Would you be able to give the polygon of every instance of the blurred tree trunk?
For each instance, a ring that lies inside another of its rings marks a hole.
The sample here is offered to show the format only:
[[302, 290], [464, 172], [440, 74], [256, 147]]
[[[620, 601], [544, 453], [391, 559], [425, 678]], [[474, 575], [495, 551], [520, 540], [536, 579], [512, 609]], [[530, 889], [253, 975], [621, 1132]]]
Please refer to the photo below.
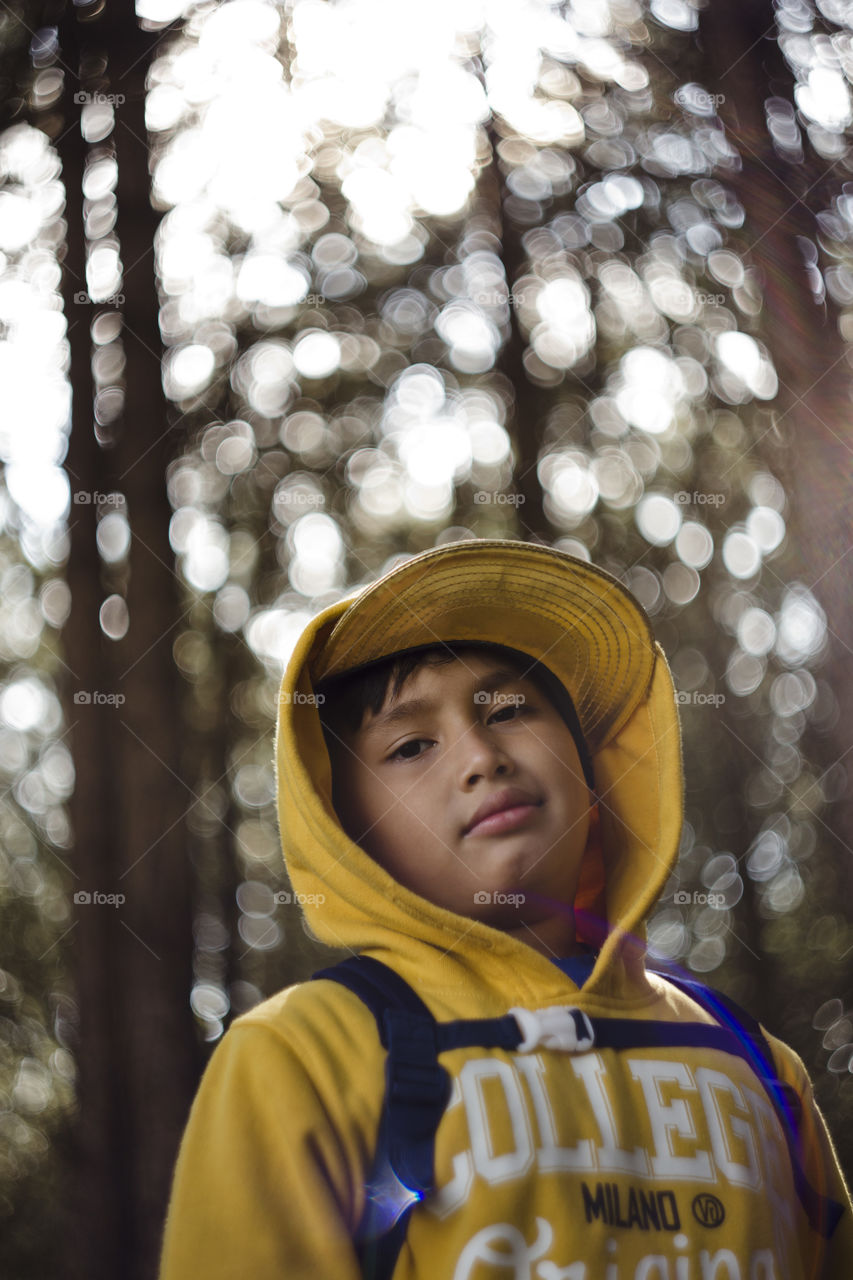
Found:
[[[117, 228], [124, 270], [125, 407], [111, 448], [101, 447], [93, 433], [89, 325], [94, 309], [73, 305], [73, 294], [84, 287], [85, 256], [80, 185], [86, 156], [77, 118], [59, 142], [69, 203], [65, 290], [72, 356], [73, 425], [67, 464], [73, 490], [90, 497], [73, 505], [68, 579], [73, 607], [65, 632], [66, 655], [75, 691], [90, 695], [90, 704], [71, 706], [72, 741], [78, 778], [71, 814], [75, 832], [75, 890], [125, 895], [120, 906], [80, 903], [72, 943], [80, 1015], [77, 1150], [70, 1173], [74, 1235], [67, 1275], [90, 1280], [152, 1280], [176, 1150], [198, 1075], [199, 1055], [187, 1004], [191, 980], [190, 868], [182, 819], [192, 797], [181, 776], [180, 694], [171, 646], [180, 617], [179, 594], [168, 537], [169, 515], [164, 472], [173, 448], [161, 386], [153, 243], [157, 220], [150, 204], [143, 94], [151, 42], [138, 29], [131, 0], [110, 13], [108, 26], [87, 27], [83, 60], [103, 50], [112, 91], [126, 97], [116, 110]], [[130, 629], [118, 643], [105, 638], [98, 621], [104, 591], [96, 542], [97, 494], [123, 493], [132, 530], [127, 595]], [[64, 52], [71, 66], [78, 66], [73, 14], [66, 19]], [[120, 706], [96, 701], [95, 692], [123, 697]]]
[[[66, 77], [66, 118], [71, 122], [58, 142], [66, 196], [67, 233], [63, 277], [65, 311], [69, 324], [72, 424], [66, 465], [71, 486], [70, 551], [66, 572], [73, 605], [62, 637], [71, 695], [67, 712], [77, 783], [69, 805], [75, 834], [75, 905], [86, 893], [114, 891], [111, 853], [120, 835], [108, 762], [115, 760], [115, 714], [106, 704], [77, 705], [95, 689], [107, 691], [111, 686], [104, 663], [106, 642], [98, 627], [100, 562], [96, 544], [96, 509], [90, 497], [107, 489], [105, 460], [92, 428], [93, 384], [90, 369], [89, 308], [81, 306], [74, 296], [86, 288], [82, 185], [86, 150], [79, 126], [80, 107], [73, 102], [79, 81]], [[69, 941], [79, 1014], [79, 1037], [75, 1047], [79, 1112], [66, 1171], [69, 1240], [67, 1276], [85, 1275], [93, 1236], [91, 1215], [96, 1205], [99, 1219], [98, 1247], [104, 1270], [118, 1275], [124, 1193], [120, 1176], [122, 1133], [115, 1023], [121, 997], [112, 960], [117, 924], [116, 911], [94, 910], [84, 902], [75, 906], [75, 927]], [[74, 13], [68, 10], [62, 27], [63, 48], [68, 65], [76, 69], [79, 61]]]
[[526, 258], [520, 229], [504, 216], [503, 205], [507, 192], [499, 156], [500, 134], [492, 121], [487, 128], [491, 151], [491, 163], [482, 171], [479, 194], [489, 208], [489, 214], [497, 225], [509, 298], [510, 336], [499, 352], [496, 369], [505, 375], [513, 390], [513, 404], [508, 424], [515, 455], [514, 483], [517, 494], [523, 499], [523, 505], [515, 509], [517, 528], [513, 536], [529, 541], [551, 545], [554, 534], [543, 509], [543, 493], [538, 474], [538, 462], [542, 449], [545, 420], [543, 395], [528, 378], [523, 361], [526, 344], [512, 295], [519, 278], [524, 274]]
[[[853, 720], [853, 498], [849, 479], [852, 444], [849, 352], [840, 335], [831, 301], [821, 305], [810, 288], [807, 266], [796, 237], [814, 241], [818, 233], [813, 210], [825, 207], [830, 197], [820, 198], [822, 180], [838, 188], [833, 166], [804, 144], [806, 159], [801, 163], [785, 161], [775, 152], [766, 122], [766, 101], [776, 95], [793, 104], [794, 80], [777, 42], [773, 6], [763, 0], [715, 0], [701, 11], [700, 27], [710, 88], [720, 95], [718, 113], [743, 159], [742, 168], [727, 179], [745, 210], [746, 249], [761, 277], [766, 313], [764, 327], [781, 383], [776, 405], [783, 448], [767, 451], [768, 463], [775, 471], [786, 457], [788, 465], [782, 476], [789, 500], [788, 533], [801, 568], [801, 578], [825, 608], [830, 632], [830, 658], [826, 672], [840, 707], [840, 715], [825, 748], [830, 764], [843, 759], [850, 748], [849, 726]], [[841, 856], [853, 849], [853, 794], [848, 787], [833, 812], [832, 827]], [[850, 859], [842, 856], [833, 862], [845, 868], [847, 899], [853, 889]], [[825, 826], [820, 839], [832, 838]]]

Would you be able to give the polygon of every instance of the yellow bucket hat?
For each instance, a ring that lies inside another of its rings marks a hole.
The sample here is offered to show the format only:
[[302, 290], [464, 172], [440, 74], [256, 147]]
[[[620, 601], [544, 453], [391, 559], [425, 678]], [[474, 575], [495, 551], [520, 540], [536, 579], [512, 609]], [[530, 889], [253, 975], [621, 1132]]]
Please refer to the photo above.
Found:
[[631, 594], [610, 574], [573, 556], [545, 546], [516, 541], [478, 539], [443, 545], [407, 560], [359, 593], [309, 659], [312, 685], [407, 649], [442, 643], [495, 643], [524, 652], [547, 666], [571, 694], [587, 744], [593, 753], [619, 731], [648, 692], [656, 662], [656, 647], [647, 616]]

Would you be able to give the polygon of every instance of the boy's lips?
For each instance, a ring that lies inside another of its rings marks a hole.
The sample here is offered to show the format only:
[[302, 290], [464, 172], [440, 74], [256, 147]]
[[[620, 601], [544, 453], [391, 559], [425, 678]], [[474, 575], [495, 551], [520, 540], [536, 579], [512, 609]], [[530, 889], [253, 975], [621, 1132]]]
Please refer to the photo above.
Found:
[[488, 821], [488, 828], [483, 826], [484, 832], [493, 834], [505, 829], [510, 829], [525, 818], [530, 810], [542, 804], [541, 799], [518, 787], [503, 788], [486, 799], [475, 812], [472, 819], [463, 831], [463, 837], [472, 834]]

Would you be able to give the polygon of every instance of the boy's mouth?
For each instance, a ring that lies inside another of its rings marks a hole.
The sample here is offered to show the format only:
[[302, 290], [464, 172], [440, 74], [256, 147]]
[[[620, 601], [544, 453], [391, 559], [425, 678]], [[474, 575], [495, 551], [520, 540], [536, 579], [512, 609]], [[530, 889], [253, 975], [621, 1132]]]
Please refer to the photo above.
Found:
[[506, 830], [510, 830], [524, 821], [534, 809], [542, 805], [542, 801], [517, 786], [503, 789], [486, 799], [476, 811], [470, 822], [463, 830], [463, 836], [475, 834], [496, 834]]

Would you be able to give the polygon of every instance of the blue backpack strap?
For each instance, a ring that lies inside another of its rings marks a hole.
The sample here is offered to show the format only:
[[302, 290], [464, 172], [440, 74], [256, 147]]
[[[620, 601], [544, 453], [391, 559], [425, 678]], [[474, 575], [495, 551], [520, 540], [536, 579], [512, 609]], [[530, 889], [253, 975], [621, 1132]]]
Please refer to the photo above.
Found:
[[434, 1185], [433, 1160], [434, 1134], [450, 1095], [451, 1082], [447, 1072], [438, 1063], [437, 1023], [427, 1006], [398, 974], [372, 957], [359, 956], [315, 973], [313, 979], [330, 978], [341, 983], [361, 998], [374, 1015], [382, 1044], [387, 1049], [385, 1110], [388, 1115], [387, 1153], [394, 1173], [402, 1184], [419, 1199], [432, 1190]]
[[433, 1189], [432, 1151], [435, 1130], [450, 1096], [450, 1077], [438, 1063], [437, 1024], [426, 1005], [397, 973], [370, 956], [351, 958], [313, 975], [313, 979], [330, 978], [343, 984], [366, 1003], [376, 1019], [381, 1041], [388, 1054], [386, 1061], [386, 1108], [392, 1121], [387, 1140], [392, 1168], [401, 1182], [420, 1198]]
[[367, 955], [356, 955], [314, 973], [310, 980], [331, 979], [345, 986], [361, 999], [374, 1015], [383, 1047], [388, 1048], [384, 1019], [385, 1009], [397, 1007], [434, 1021], [429, 1009], [406, 981], [387, 965]]
[[382, 1045], [387, 1050], [385, 1094], [373, 1164], [366, 1186], [366, 1207], [356, 1233], [356, 1247], [364, 1280], [390, 1280], [406, 1235], [409, 1217], [416, 1204], [434, 1189], [434, 1151], [436, 1131], [450, 1096], [450, 1075], [438, 1064], [437, 1023], [428, 1008], [401, 976], [370, 956], [356, 956], [314, 974], [311, 978], [336, 980], [357, 995], [373, 1013]]
[[826, 1239], [832, 1236], [844, 1212], [843, 1204], [817, 1192], [807, 1179], [800, 1156], [799, 1128], [802, 1117], [802, 1102], [795, 1090], [779, 1079], [770, 1046], [758, 1021], [730, 997], [708, 986], [666, 972], [654, 971], [687, 994], [716, 1018], [740, 1044], [740, 1056], [745, 1058], [758, 1077], [781, 1123], [791, 1163], [795, 1190], [812, 1229]]

